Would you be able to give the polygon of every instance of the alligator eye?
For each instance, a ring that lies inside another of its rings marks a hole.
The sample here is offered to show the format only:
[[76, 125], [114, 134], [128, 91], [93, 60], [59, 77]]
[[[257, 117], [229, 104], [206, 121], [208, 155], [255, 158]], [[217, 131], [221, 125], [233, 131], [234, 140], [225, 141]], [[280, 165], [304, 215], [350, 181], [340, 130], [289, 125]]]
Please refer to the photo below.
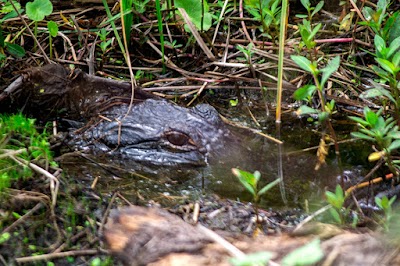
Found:
[[166, 135], [166, 139], [172, 144], [178, 146], [183, 146], [187, 144], [188, 144], [189, 140], [190, 140], [189, 136], [186, 135], [180, 132], [173, 131], [175, 132], [167, 132]]

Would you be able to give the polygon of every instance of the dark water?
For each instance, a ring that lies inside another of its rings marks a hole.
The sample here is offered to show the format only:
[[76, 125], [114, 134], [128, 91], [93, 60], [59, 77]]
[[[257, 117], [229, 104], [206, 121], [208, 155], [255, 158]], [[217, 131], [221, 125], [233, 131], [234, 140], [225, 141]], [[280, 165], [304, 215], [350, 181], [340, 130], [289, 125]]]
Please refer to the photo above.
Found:
[[[278, 178], [278, 159], [282, 160], [285, 193], [289, 204], [284, 205], [279, 187], [275, 187], [262, 198], [261, 203], [262, 207], [287, 208], [299, 207], [304, 208], [307, 200], [310, 204], [323, 202], [324, 190], [333, 190], [342, 174], [353, 175], [360, 175], [359, 163], [366, 159], [359, 159], [360, 151], [355, 144], [347, 144], [342, 151], [343, 168], [339, 167], [332, 148], [326, 164], [317, 171], [313, 170], [317, 161], [316, 154], [316, 149], [309, 151], [302, 151], [302, 149], [318, 145], [320, 134], [311, 126], [297, 119], [282, 123], [281, 138], [284, 142], [281, 155], [278, 151], [278, 145], [272, 141], [246, 130], [240, 129], [232, 129], [241, 142], [234, 141], [216, 157], [210, 159], [209, 166], [200, 168], [195, 168], [148, 166], [118, 158], [100, 155], [68, 156], [63, 159], [62, 166], [67, 174], [76, 179], [80, 180], [84, 186], [90, 187], [96, 178], [97, 183], [92, 190], [105, 198], [110, 196], [117, 191], [132, 203], [145, 203], [151, 201], [167, 205], [174, 204], [183, 200], [193, 200], [203, 194], [215, 193], [221, 197], [251, 201], [251, 195], [245, 190], [231, 171], [232, 166], [251, 172], [257, 170], [261, 172], [261, 186]], [[265, 126], [265, 131], [273, 134], [275, 130], [270, 124]]]

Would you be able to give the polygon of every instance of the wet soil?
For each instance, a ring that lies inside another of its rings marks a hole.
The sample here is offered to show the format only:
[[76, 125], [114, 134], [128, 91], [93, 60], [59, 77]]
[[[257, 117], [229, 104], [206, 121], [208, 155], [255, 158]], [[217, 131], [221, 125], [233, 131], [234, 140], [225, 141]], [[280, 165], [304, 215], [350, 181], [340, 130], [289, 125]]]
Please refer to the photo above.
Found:
[[[302, 237], [294, 237], [292, 232], [311, 211], [322, 207], [324, 191], [333, 189], [343, 176], [354, 182], [364, 175], [362, 166], [358, 165], [358, 157], [350, 155], [362, 153], [362, 149], [355, 150], [357, 146], [347, 142], [349, 152], [344, 149], [343, 170], [339, 168], [333, 151], [319, 171], [314, 170], [317, 160], [314, 149], [301, 150], [319, 144], [315, 142], [319, 135], [312, 123], [288, 115], [281, 127], [281, 139], [285, 142], [281, 151], [276, 143], [247, 129], [232, 126], [231, 130], [242, 141], [232, 143], [221, 156], [210, 161], [208, 166], [202, 168], [164, 167], [145, 165], [105, 155], [76, 152], [61, 136], [54, 144], [63, 146], [62, 153], [57, 159], [64, 173], [60, 178], [62, 188], [58, 198], [58, 207], [53, 214], [49, 202], [37, 204], [50, 188], [45, 179], [39, 179], [30, 185], [32, 192], [24, 192], [27, 188], [25, 181], [14, 187], [18, 189], [7, 199], [3, 199], [5, 232], [10, 232], [16, 227], [22, 233], [0, 247], [3, 260], [8, 265], [16, 262], [53, 261], [58, 265], [77, 265], [99, 258], [105, 261], [109, 260], [108, 249], [126, 265], [152, 264], [161, 265], [176, 265], [190, 261], [195, 265], [226, 265], [228, 259], [233, 256], [213, 240], [198, 232], [198, 228], [192, 226], [194, 215], [199, 223], [216, 232], [247, 253], [267, 249], [276, 253], [274, 260], [278, 261], [286, 254], [317, 237], [324, 239], [336, 239], [324, 241], [325, 261], [332, 261], [332, 265], [340, 265], [344, 262], [356, 265], [363, 259], [375, 262], [383, 257], [389, 261], [394, 259], [389, 253], [393, 251], [393, 246], [383, 246], [379, 235], [349, 233], [335, 227], [310, 225], [311, 229]], [[249, 171], [260, 170], [262, 177], [261, 186], [277, 178], [279, 159], [282, 163], [287, 204], [283, 199], [280, 188], [276, 187], [260, 199], [258, 207], [258, 221], [255, 214], [255, 206], [251, 204], [251, 196], [231, 173], [231, 167], [239, 167]], [[226, 117], [235, 117], [242, 124], [253, 124], [252, 120], [240, 115], [243, 111], [240, 106], [235, 108], [219, 107]], [[339, 248], [351, 246], [358, 242], [367, 243], [360, 248], [359, 252], [369, 252], [373, 258], [363, 256], [350, 258], [345, 251], [338, 252]], [[265, 133], [275, 135], [274, 124], [265, 118], [265, 111], [261, 109], [259, 113], [254, 108], [253, 115], [259, 118]], [[77, 115], [84, 110], [92, 110], [90, 103], [81, 95], [71, 114]], [[17, 221], [7, 209], [17, 213], [29, 208], [33, 211], [28, 215], [26, 224], [14, 225]], [[42, 256], [32, 257], [33, 252], [26, 252], [33, 244], [48, 247], [41, 250]], [[122, 208], [127, 205], [163, 207], [171, 213], [158, 209]], [[68, 83], [69, 90], [59, 91], [64, 96], [76, 90], [73, 83]], [[72, 108], [71, 101], [57, 101], [60, 107]], [[74, 79], [79, 84], [89, 82], [84, 74]], [[36, 84], [46, 81], [52, 86], [51, 79], [42, 78], [36, 79]], [[49, 212], [53, 225], [46, 229], [49, 220], [43, 219]], [[149, 240], [157, 247], [148, 251], [146, 244]], [[327, 215], [316, 218], [327, 222], [331, 218]], [[172, 249], [168, 243], [182, 241]], [[197, 203], [199, 207], [198, 214], [193, 213]], [[24, 86], [23, 92], [29, 90], [29, 86]], [[374, 228], [378, 225], [373, 222], [370, 228]], [[48, 90], [51, 95], [57, 92]]]

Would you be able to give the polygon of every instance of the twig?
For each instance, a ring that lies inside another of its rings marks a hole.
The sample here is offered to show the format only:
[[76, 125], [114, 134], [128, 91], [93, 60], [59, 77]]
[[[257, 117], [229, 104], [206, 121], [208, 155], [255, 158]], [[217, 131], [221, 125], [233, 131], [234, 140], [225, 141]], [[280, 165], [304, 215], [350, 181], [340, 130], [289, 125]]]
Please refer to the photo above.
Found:
[[15, 227], [22, 223], [35, 212], [44, 206], [45, 205], [41, 202], [39, 202], [30, 210], [13, 223], [2, 231], [2, 234], [10, 231]]
[[39, 255], [25, 257], [17, 258], [15, 259], [17, 263], [26, 263], [44, 260], [50, 260], [58, 258], [62, 258], [72, 256], [77, 256], [94, 255], [99, 253], [99, 250], [95, 249], [89, 249], [85, 250], [78, 250], [70, 251], [55, 253]]
[[295, 232], [299, 230], [299, 229], [309, 222], [314, 218], [324, 212], [332, 208], [332, 205], [329, 204], [321, 208], [306, 218], [296, 226], [296, 228], [292, 231]]
[[246, 37], [250, 43], [253, 43], [253, 41], [250, 36], [248, 32], [246, 27], [245, 22], [243, 19], [243, 0], [240, 0], [239, 3], [239, 15], [242, 20], [241, 21], [242, 28], [244, 33]]
[[106, 210], [105, 211], [103, 216], [101, 220], [101, 224], [100, 224], [98, 232], [99, 232], [99, 235], [101, 235], [103, 234], [104, 226], [106, 222], [110, 212], [112, 206], [118, 193], [116, 192], [115, 192], [110, 200]]
[[53, 62], [50, 60], [45, 52], [36, 37], [31, 30], [29, 26], [21, 15], [20, 13], [13, 2], [14, 1], [10, 1], [11, 5], [12, 5], [14, 10], [25, 26], [26, 28], [29, 32], [31, 36], [32, 37], [39, 48], [45, 59], [45, 61], [49, 64]]
[[213, 55], [211, 51], [205, 43], [203, 39], [201, 37], [195, 26], [192, 22], [185, 10], [186, 9], [180, 8], [178, 8], [186, 24], [190, 29], [193, 35], [201, 48], [205, 53], [208, 58], [213, 61], [216, 60], [215, 56]]

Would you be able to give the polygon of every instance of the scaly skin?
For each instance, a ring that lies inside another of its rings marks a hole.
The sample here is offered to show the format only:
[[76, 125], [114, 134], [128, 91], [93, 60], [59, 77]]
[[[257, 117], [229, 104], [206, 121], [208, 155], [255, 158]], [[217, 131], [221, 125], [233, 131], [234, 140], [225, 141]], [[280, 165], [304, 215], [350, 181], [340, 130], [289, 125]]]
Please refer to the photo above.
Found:
[[[94, 145], [89, 146], [95, 150], [100, 150], [112, 154], [121, 154], [121, 156], [131, 160], [147, 162], [158, 165], [180, 165], [184, 164], [195, 165], [206, 165], [210, 155], [224, 147], [224, 140], [230, 133], [214, 108], [206, 104], [201, 104], [191, 108], [184, 108], [162, 100], [149, 99], [133, 106], [128, 116], [124, 120], [123, 117], [127, 110], [127, 106], [118, 106], [109, 111], [106, 116], [115, 119], [111, 122], [103, 120], [95, 127], [85, 132], [84, 137], [90, 140], [94, 140]], [[120, 125], [117, 121], [121, 121]]]

